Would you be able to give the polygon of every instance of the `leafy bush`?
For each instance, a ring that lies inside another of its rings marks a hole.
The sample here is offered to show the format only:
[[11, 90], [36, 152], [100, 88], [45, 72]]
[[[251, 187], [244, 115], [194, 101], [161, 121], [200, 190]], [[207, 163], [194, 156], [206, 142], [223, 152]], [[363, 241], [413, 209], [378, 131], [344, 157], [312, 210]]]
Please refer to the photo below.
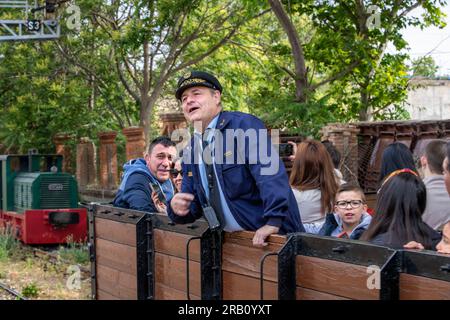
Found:
[[20, 244], [13, 236], [10, 228], [5, 228], [7, 229], [0, 229], [0, 260], [3, 261], [12, 256], [12, 255], [18, 248]]
[[38, 297], [39, 291], [39, 290], [38, 286], [33, 282], [29, 284], [22, 289], [22, 295], [27, 298], [34, 298]]

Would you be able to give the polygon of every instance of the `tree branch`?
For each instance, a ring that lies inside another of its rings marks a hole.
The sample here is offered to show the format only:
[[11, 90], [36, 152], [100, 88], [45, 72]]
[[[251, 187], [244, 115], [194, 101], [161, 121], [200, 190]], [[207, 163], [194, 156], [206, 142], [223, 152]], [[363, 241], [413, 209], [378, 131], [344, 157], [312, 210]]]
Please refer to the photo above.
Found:
[[149, 47], [148, 40], [144, 40], [143, 47], [143, 57], [144, 61], [143, 70], [143, 77], [142, 92], [141, 96], [146, 95], [150, 88], [149, 77]]
[[355, 61], [349, 65], [344, 69], [332, 76], [318, 83], [311, 86], [310, 89], [312, 91], [316, 90], [317, 88], [330, 82], [332, 82], [339, 79], [343, 77], [349, 73], [357, 66], [360, 64], [360, 61]]
[[115, 59], [116, 65], [116, 70], [117, 68], [119, 78], [121, 82], [124, 86], [127, 92], [132, 96], [135, 101], [139, 103], [141, 101], [141, 97], [134, 91], [132, 90], [124, 76], [119, 62], [118, 59]]
[[418, 0], [417, 3], [414, 4], [407, 8], [398, 15], [398, 18], [401, 18], [405, 16], [413, 10], [415, 9], [423, 4], [423, 0]]
[[[135, 75], [136, 73], [135, 69], [137, 68], [133, 67], [134, 71], [132, 70], [131, 69], [130, 62], [127, 57], [126, 57], [122, 55], [121, 57], [124, 64], [126, 68], [127, 72], [132, 79], [135, 85], [135, 86], [139, 88], [141, 85], [141, 84]], [[116, 58], [116, 60], [118, 64], [118, 60]]]
[[285, 71], [292, 79], [295, 79], [296, 77], [295, 73], [294, 73], [286, 67], [282, 66], [279, 66], [281, 70]]
[[173, 72], [176, 72], [185, 68], [189, 66], [197, 63], [214, 52], [224, 44], [233, 36], [237, 29], [238, 28], [235, 28], [226, 36], [204, 53], [184, 63], [173, 69]]

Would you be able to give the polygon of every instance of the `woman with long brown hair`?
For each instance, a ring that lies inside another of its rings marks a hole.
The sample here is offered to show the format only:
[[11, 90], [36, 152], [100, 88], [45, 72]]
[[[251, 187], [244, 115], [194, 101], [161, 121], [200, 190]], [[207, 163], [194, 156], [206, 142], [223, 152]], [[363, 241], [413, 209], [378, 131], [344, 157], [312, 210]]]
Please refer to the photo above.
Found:
[[324, 145], [316, 140], [305, 140], [299, 144], [295, 157], [290, 178], [290, 182], [293, 192], [298, 204], [301, 217], [303, 223], [310, 223], [323, 222], [326, 213], [333, 211], [334, 203], [334, 198], [339, 186], [335, 178], [334, 169], [331, 158]]

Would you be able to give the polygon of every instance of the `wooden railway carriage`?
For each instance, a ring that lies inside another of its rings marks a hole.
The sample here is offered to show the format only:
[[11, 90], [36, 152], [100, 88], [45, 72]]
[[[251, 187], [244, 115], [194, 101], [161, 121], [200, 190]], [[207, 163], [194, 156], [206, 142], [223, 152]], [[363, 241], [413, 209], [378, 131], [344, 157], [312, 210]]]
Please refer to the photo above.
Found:
[[362, 242], [298, 233], [285, 236], [272, 235], [269, 239], [269, 245], [263, 248], [257, 248], [252, 245], [253, 232], [225, 233], [221, 235], [209, 231], [206, 222], [200, 220], [188, 225], [175, 225], [165, 216], [102, 205], [89, 205], [89, 215], [92, 280], [92, 294], [95, 299], [240, 299], [337, 299], [341, 300], [354, 299], [388, 300], [407, 299], [450, 299], [450, 256], [428, 251], [415, 251], [395, 250]]
[[0, 227], [12, 229], [14, 235], [26, 244], [51, 244], [64, 243], [68, 241], [84, 241], [87, 237], [87, 216], [86, 209], [78, 207], [78, 193], [76, 180], [71, 174], [61, 172], [62, 166], [62, 155], [41, 155], [33, 151], [26, 155], [0, 155]]

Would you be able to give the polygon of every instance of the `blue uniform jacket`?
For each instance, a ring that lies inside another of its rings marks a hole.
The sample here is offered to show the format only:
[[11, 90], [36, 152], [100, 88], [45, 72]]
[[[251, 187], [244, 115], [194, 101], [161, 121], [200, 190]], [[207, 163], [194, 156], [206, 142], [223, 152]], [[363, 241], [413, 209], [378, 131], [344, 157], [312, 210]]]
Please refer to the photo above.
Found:
[[[254, 231], [267, 224], [273, 226], [280, 227], [280, 234], [304, 231], [296, 201], [288, 182], [287, 174], [283, 163], [276, 154], [279, 166], [275, 174], [267, 175], [261, 175], [261, 169], [271, 166], [266, 161], [262, 162], [259, 155], [257, 161], [251, 161], [255, 154], [250, 152], [256, 145], [259, 149], [265, 144], [269, 150], [271, 146], [270, 138], [260, 138], [246, 138], [245, 150], [239, 153], [237, 139], [234, 138], [234, 148], [224, 137], [223, 142], [222, 164], [218, 164], [218, 159], [215, 160], [218, 179], [231, 212], [238, 223], [245, 230]], [[198, 165], [194, 164], [194, 139], [192, 139], [190, 147], [184, 151], [182, 192], [194, 194], [195, 198], [190, 207], [190, 213], [186, 216], [182, 217], [174, 214], [170, 205], [168, 207], [168, 215], [176, 223], [191, 223], [202, 216], [201, 202], [204, 198], [200, 196], [201, 181]], [[222, 112], [219, 117], [216, 128], [225, 135], [227, 129], [240, 129], [244, 132], [249, 129], [266, 130], [262, 121], [251, 115], [239, 112]], [[238, 157], [245, 157], [245, 164], [237, 164]], [[233, 163], [227, 163], [228, 157], [233, 157]]]

